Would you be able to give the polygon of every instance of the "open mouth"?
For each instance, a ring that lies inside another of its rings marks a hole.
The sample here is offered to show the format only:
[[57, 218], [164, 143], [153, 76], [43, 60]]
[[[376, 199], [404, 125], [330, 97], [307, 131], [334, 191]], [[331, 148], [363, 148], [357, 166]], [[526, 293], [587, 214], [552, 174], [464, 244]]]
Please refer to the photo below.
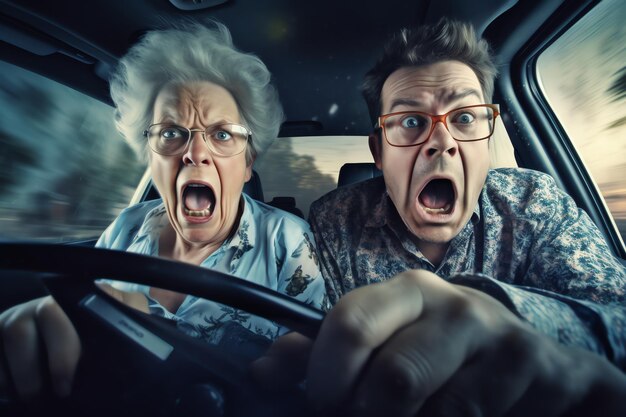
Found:
[[212, 189], [206, 185], [198, 183], [188, 183], [183, 190], [183, 195], [184, 211], [187, 216], [194, 217], [208, 217], [212, 215], [215, 205], [215, 195]]
[[427, 213], [434, 214], [450, 214], [454, 207], [455, 197], [455, 193], [453, 185], [451, 181], [447, 179], [433, 179], [426, 185], [418, 196], [418, 200], [420, 204]]

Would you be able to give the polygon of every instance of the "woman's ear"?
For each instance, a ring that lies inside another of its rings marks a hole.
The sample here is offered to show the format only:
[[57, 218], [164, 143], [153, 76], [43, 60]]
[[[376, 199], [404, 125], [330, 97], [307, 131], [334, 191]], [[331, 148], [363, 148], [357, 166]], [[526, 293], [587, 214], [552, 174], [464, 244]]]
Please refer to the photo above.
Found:
[[252, 175], [252, 169], [255, 159], [254, 157], [251, 157], [249, 163], [247, 163], [245, 175], [244, 180], [244, 182], [247, 182], [251, 179]]
[[380, 131], [378, 130], [370, 134], [368, 138], [369, 143], [369, 147], [375, 163], [376, 167], [380, 170], [382, 170], [382, 147]]

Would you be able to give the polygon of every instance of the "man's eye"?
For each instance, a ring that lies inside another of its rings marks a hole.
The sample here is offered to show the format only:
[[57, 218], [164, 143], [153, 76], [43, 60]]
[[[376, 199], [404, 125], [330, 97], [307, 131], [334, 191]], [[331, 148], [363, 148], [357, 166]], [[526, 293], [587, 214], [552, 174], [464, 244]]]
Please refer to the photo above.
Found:
[[226, 141], [232, 138], [232, 135], [228, 132], [224, 130], [220, 130], [220, 131], [215, 132], [213, 136], [219, 141]]
[[455, 115], [452, 121], [453, 123], [464, 124], [469, 124], [475, 121], [475, 116], [471, 113], [467, 112], [463, 112]]
[[425, 126], [426, 125], [426, 121], [423, 117], [416, 115], [409, 115], [404, 118], [401, 123], [403, 127], [408, 128], [420, 128]]

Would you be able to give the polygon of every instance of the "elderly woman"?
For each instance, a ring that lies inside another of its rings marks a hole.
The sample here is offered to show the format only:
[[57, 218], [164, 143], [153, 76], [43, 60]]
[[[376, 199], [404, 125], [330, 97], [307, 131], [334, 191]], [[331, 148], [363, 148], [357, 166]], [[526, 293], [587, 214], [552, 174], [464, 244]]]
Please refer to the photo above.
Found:
[[[253, 160], [277, 137], [282, 111], [268, 71], [258, 57], [235, 50], [228, 30], [223, 25], [213, 22], [208, 26], [192, 23], [179, 28], [150, 32], [123, 57], [111, 80], [111, 94], [116, 106], [118, 128], [130, 144], [149, 165], [153, 182], [163, 199], [141, 203], [124, 210], [99, 239], [97, 246], [168, 258], [226, 272], [288, 294], [317, 307], [325, 307], [325, 292], [307, 223], [294, 216], [256, 201], [242, 193], [244, 183], [251, 178]], [[54, 390], [61, 395], [68, 394], [80, 351], [80, 342], [72, 325], [53, 299], [47, 297], [16, 306], [0, 315], [0, 327], [5, 344], [2, 359], [10, 366], [0, 369], [0, 391], [10, 372], [19, 396], [28, 397], [41, 391], [45, 380], [50, 377]], [[180, 328], [195, 336], [211, 340], [214, 330], [226, 322], [236, 322], [271, 340], [282, 332], [274, 323], [242, 314], [210, 301], [161, 289], [112, 281], [108, 292], [128, 304], [176, 320]], [[48, 369], [39, 369], [40, 356], [47, 357]]]
[[[150, 32], [123, 57], [111, 81], [111, 95], [117, 107], [117, 125], [126, 139], [149, 163], [153, 181], [163, 199], [138, 205], [125, 210], [103, 235], [97, 246], [124, 250], [169, 258], [227, 272], [283, 292], [320, 307], [324, 297], [324, 285], [317, 267], [307, 223], [254, 200], [242, 193], [244, 183], [251, 178], [253, 160], [271, 144], [278, 132], [282, 111], [274, 88], [269, 84], [270, 74], [259, 58], [235, 50], [228, 29], [216, 23], [214, 29], [192, 23], [183, 29]], [[182, 321], [184, 328], [193, 334], [207, 336], [207, 322], [216, 327], [225, 319], [234, 320], [270, 338], [276, 338], [278, 330], [274, 324], [235, 314], [212, 302], [154, 288], [120, 285], [118, 289], [143, 292], [150, 297], [151, 311]], [[304, 276], [303, 286], [288, 284]]]

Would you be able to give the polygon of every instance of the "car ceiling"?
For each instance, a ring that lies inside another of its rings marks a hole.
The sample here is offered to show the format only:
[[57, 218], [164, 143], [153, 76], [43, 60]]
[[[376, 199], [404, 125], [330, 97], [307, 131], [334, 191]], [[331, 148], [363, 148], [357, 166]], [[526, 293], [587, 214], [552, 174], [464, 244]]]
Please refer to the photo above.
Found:
[[[514, 6], [509, 15], [519, 7], [530, 8], [534, 0], [477, 0], [470, 2], [463, 0], [397, 0], [375, 1], [351, 0], [335, 1], [327, 0], [305, 1], [279, 0], [228, 0], [223, 4], [205, 9], [190, 11], [179, 10], [168, 0], [134, 0], [130, 1], [92, 0], [87, 1], [65, 0], [46, 1], [34, 0], [0, 1], [0, 58], [44, 74], [109, 103], [107, 76], [116, 61], [146, 30], [162, 25], [163, 19], [194, 18], [214, 18], [226, 24], [232, 32], [235, 43], [240, 49], [257, 54], [267, 65], [272, 73], [285, 109], [287, 119], [280, 136], [345, 135], [367, 135], [372, 127], [359, 89], [363, 75], [376, 59], [387, 36], [404, 26], [437, 20], [443, 15], [473, 22], [481, 32], [499, 15]], [[173, 0], [201, 4], [203, 0]]]

